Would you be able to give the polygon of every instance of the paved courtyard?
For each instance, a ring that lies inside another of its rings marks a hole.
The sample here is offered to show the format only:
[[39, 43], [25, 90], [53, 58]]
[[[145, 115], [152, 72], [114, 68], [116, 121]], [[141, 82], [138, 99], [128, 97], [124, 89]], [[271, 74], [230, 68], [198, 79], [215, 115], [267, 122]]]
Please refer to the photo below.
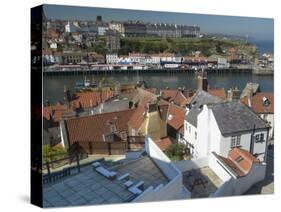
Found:
[[222, 180], [208, 167], [204, 167], [202, 168], [194, 170], [198, 173], [198, 178], [202, 178], [204, 182], [205, 181], [206, 181], [205, 186], [205, 188], [202, 184], [194, 186], [193, 189], [191, 187], [193, 183], [191, 179], [191, 178], [188, 177], [190, 172], [191, 171], [187, 171], [183, 173], [183, 183], [186, 188], [190, 191], [191, 191], [191, 197], [193, 198], [208, 197], [211, 193], [215, 192], [222, 182]]

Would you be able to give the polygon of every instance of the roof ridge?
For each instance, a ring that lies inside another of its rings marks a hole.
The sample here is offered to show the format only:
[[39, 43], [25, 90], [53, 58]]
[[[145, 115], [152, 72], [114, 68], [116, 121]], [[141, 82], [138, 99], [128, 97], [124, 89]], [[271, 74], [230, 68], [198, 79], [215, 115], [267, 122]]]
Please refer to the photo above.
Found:
[[134, 109], [129, 109], [117, 111], [107, 112], [94, 114], [92, 115], [82, 116], [70, 118], [65, 121], [76, 119], [74, 120], [80, 119], [87, 118], [95, 116], [95, 117], [98, 116], [110, 114], [117, 113], [119, 113], [128, 111], [132, 111], [136, 109], [137, 108], [132, 108]]

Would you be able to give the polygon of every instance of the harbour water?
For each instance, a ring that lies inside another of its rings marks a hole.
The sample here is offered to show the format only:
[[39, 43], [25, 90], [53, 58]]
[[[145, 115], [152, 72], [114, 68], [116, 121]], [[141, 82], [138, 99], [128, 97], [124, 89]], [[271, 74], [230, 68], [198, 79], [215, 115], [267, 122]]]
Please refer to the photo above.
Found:
[[[157, 88], [159, 89], [168, 87], [173, 88], [183, 87], [192, 89], [196, 89], [196, 79], [194, 74], [189, 73], [152, 73], [130, 74], [122, 74], [117, 74], [91, 75], [87, 75], [87, 79], [94, 80], [98, 82], [100, 79], [104, 78], [110, 81], [117, 81], [121, 83], [136, 83], [141, 80], [144, 80], [147, 84], [147, 86]], [[259, 83], [261, 91], [266, 92], [273, 92], [274, 88], [273, 75], [253, 75], [250, 73], [226, 73], [222, 74], [208, 74], [208, 81], [211, 88], [218, 87], [222, 87], [226, 90], [232, 87], [238, 86], [239, 90], [243, 90], [247, 82], [252, 82]], [[63, 91], [65, 86], [73, 92], [74, 92], [75, 83], [78, 81], [83, 81], [86, 77], [82, 75], [66, 75], [62, 76], [44, 76], [43, 81], [43, 97], [44, 101], [49, 100], [51, 104], [59, 101], [63, 101]]]

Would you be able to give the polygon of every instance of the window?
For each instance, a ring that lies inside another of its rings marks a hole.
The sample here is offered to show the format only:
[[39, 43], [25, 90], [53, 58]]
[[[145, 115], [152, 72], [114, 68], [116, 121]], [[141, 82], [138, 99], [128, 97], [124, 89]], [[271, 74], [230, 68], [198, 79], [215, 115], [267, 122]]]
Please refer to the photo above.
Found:
[[185, 126], [186, 128], [185, 127], [186, 131], [188, 126], [187, 122]]
[[191, 127], [189, 125], [189, 133], [191, 133]]
[[236, 146], [240, 146], [241, 136], [237, 136], [236, 145]]
[[234, 160], [238, 163], [240, 163], [243, 159], [243, 157], [239, 156]]
[[260, 142], [264, 142], [264, 138], [265, 140], [264, 135], [262, 132], [261, 134], [257, 134], [255, 135], [255, 139], [256, 143]]
[[241, 141], [241, 135], [237, 136], [232, 136], [231, 139], [231, 148], [238, 147], [240, 147]]
[[197, 140], [197, 132], [195, 132], [195, 140]]

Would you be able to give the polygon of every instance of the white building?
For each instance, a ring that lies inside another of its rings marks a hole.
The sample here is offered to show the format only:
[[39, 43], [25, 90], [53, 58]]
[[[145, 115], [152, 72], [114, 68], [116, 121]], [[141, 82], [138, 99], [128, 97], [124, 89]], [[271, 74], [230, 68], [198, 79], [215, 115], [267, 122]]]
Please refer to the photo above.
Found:
[[230, 64], [228, 63], [226, 58], [223, 58], [219, 57], [217, 61], [218, 67], [218, 69], [223, 69], [231, 67], [230, 66]]
[[146, 54], [138, 53], [129, 53], [129, 57], [132, 63], [141, 64], [145, 64], [146, 62]]
[[55, 42], [51, 42], [50, 44], [50, 48], [53, 49], [57, 49], [57, 43]]
[[98, 26], [98, 35], [101, 36], [105, 35], [106, 31], [109, 29], [108, 26]]
[[202, 103], [198, 97], [199, 101], [193, 100], [192, 102], [193, 106], [187, 114], [185, 120], [185, 129], [184, 136], [190, 147], [192, 156], [195, 158], [210, 156], [211, 152], [215, 152], [225, 158], [233, 148], [238, 147], [248, 151], [261, 161], [265, 161], [266, 155], [266, 150], [268, 138], [269, 125], [265, 122], [250, 109], [239, 102], [220, 102], [207, 105], [209, 103]]
[[119, 59], [117, 54], [106, 54], [106, 63], [109, 64], [117, 64]]
[[[227, 196], [240, 195], [244, 193], [249, 189], [255, 184], [263, 180], [264, 180], [266, 172], [266, 163], [258, 161], [256, 158], [247, 151], [237, 148], [233, 148], [226, 157], [216, 154], [218, 153], [212, 152], [209, 156], [196, 159], [179, 161], [174, 163], [177, 167], [183, 174], [196, 171], [195, 172], [208, 169], [212, 174], [207, 174], [207, 172], [203, 173], [204, 178], [216, 184], [208, 189], [194, 189], [198, 191], [191, 190], [193, 196], [194, 192], [196, 192], [197, 197], [214, 197]], [[211, 184], [208, 182], [207, 186]]]

